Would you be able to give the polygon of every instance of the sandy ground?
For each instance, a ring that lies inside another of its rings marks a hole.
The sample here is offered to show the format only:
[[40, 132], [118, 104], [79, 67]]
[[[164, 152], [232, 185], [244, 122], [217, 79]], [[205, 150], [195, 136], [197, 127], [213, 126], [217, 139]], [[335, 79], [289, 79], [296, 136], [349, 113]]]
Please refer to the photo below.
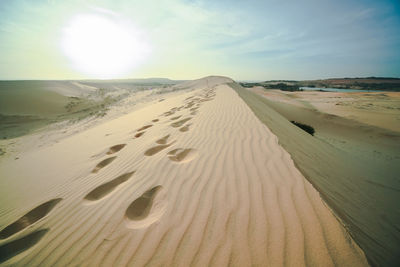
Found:
[[209, 77], [183, 85], [188, 90], [166, 97], [127, 114], [65, 138], [59, 142], [23, 153], [17, 161], [10, 157], [0, 161], [0, 263], [6, 265], [29, 266], [63, 266], [67, 265], [100, 266], [354, 266], [367, 266], [367, 261], [363, 253], [321, 198], [319, 194], [297, 169], [289, 154], [278, 144], [278, 139], [254, 114], [246, 104], [228, 84], [232, 80], [221, 77]]
[[303, 108], [306, 108], [338, 116], [356, 121], [362, 123], [386, 129], [400, 133], [400, 92], [360, 92], [350, 93], [328, 92], [311, 91], [291, 92], [287, 92], [279, 90], [266, 90], [261, 87], [256, 87], [251, 90], [266, 96], [271, 100], [288, 104]]
[[[378, 108], [371, 107], [376, 113], [376, 117], [385, 118], [377, 121], [373, 119], [366, 121], [370, 110], [363, 113], [358, 107], [367, 100], [362, 92], [357, 100], [357, 94], [351, 94], [316, 92], [286, 92], [256, 88], [247, 90], [240, 87], [233, 86], [257, 116], [262, 121], [279, 137], [279, 142], [291, 155], [297, 167], [314, 186], [343, 221], [354, 238], [364, 251], [371, 264], [379, 266], [395, 266], [399, 264], [400, 235], [398, 229], [400, 218], [399, 202], [400, 198], [400, 182], [398, 175], [400, 171], [400, 133], [391, 129], [397, 129], [394, 123], [399, 115], [399, 111], [388, 112], [383, 108], [381, 114]], [[384, 93], [394, 98], [387, 97], [385, 101], [381, 100], [381, 94], [375, 94], [376, 103], [372, 96], [365, 96], [376, 105], [396, 107], [399, 93]], [[313, 126], [316, 130], [314, 137], [289, 122], [293, 120]], [[352, 98], [353, 107], [337, 105], [335, 103], [344, 101]], [[394, 122], [387, 125], [383, 121]], [[337, 115], [344, 112], [345, 117]], [[326, 113], [332, 110], [336, 114]], [[378, 124], [387, 128], [374, 126]]]

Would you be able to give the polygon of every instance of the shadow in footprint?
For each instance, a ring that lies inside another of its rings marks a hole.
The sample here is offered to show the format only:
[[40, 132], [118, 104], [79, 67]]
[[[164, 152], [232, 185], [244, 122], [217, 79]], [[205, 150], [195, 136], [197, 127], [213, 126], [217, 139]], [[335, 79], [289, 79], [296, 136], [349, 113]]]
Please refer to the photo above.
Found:
[[113, 191], [121, 184], [129, 180], [129, 179], [134, 173], [135, 172], [131, 172], [122, 175], [112, 180], [97, 187], [85, 196], [84, 199], [90, 201], [94, 201], [99, 200], [103, 198], [107, 195], [111, 193]]
[[158, 119], [153, 119], [152, 122], [158, 122], [160, 120]]
[[62, 200], [61, 198], [57, 198], [46, 202], [38, 206], [30, 211], [13, 223], [4, 228], [0, 233], [0, 239], [5, 239], [33, 224], [39, 220], [44, 217]]
[[110, 155], [116, 153], [123, 149], [126, 145], [127, 144], [117, 144], [119, 145], [115, 145], [109, 148], [108, 152], [105, 154]]
[[159, 219], [165, 212], [167, 203], [165, 199], [165, 193], [162, 187], [159, 185], [152, 188], [144, 193], [130, 204], [125, 213], [127, 221], [127, 226], [130, 228], [136, 228], [145, 227], [150, 225]]
[[149, 149], [144, 152], [144, 155], [148, 156], [152, 156], [166, 148], [172, 145], [173, 143], [173, 142], [169, 144], [160, 145], [153, 147]]
[[191, 117], [187, 118], [186, 118], [179, 121], [175, 122], [170, 125], [175, 128], [176, 128], [181, 126], [188, 121], [191, 120]]
[[149, 124], [151, 125], [148, 125], [144, 126], [137, 130], [137, 132], [139, 132], [149, 128], [153, 126], [154, 125]]
[[189, 130], [190, 125], [187, 125], [182, 127], [179, 129], [179, 131], [184, 132], [190, 131]]
[[177, 162], [179, 163], [188, 162], [194, 159], [197, 155], [197, 150], [193, 149], [187, 149], [177, 148], [179, 149], [175, 149], [167, 153], [168, 157], [171, 161]]
[[135, 134], [135, 138], [138, 138], [142, 136], [145, 132], [142, 132]]
[[108, 165], [117, 158], [116, 157], [115, 155], [114, 157], [110, 157], [106, 159], [105, 159], [96, 165], [94, 169], [93, 168], [92, 173], [96, 173], [103, 168]]
[[174, 117], [169, 120], [174, 120], [178, 119], [183, 115], [179, 115], [179, 116]]
[[143, 219], [147, 217], [151, 209], [153, 200], [157, 193], [162, 187], [163, 186], [157, 186], [147, 191], [140, 197], [131, 203], [129, 207], [127, 208], [126, 213], [127, 218], [131, 220], [139, 220]]
[[166, 112], [162, 114], [163, 116], [167, 117], [172, 115], [175, 114], [175, 111], [173, 110]]
[[167, 135], [162, 138], [156, 141], [157, 144], [162, 144], [162, 145], [166, 144], [168, 139], [170, 136], [171, 135]]
[[141, 137], [145, 132], [140, 132], [138, 133], [133, 137], [137, 138]]
[[184, 106], [186, 107], [183, 108], [188, 109], [195, 105], [195, 102], [193, 101], [191, 102]]
[[50, 229], [42, 229], [29, 234], [21, 238], [7, 243], [0, 246], [0, 264], [17, 255], [27, 250], [32, 247], [39, 242], [42, 238], [49, 230]]

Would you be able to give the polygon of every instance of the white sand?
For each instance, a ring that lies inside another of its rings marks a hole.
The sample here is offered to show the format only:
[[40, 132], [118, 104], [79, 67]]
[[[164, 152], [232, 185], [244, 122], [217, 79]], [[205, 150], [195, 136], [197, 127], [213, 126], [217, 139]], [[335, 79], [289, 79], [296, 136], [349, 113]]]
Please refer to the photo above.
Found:
[[[53, 199], [63, 198], [38, 208], [23, 218], [24, 223], [18, 223], [1, 232], [0, 247], [2, 263], [22, 266], [86, 265], [93, 266], [251, 266], [367, 266], [365, 256], [324, 203], [317, 192], [296, 168], [290, 156], [278, 143], [277, 137], [255, 117], [249, 108], [227, 84], [231, 79], [220, 77], [210, 77], [187, 84], [192, 91], [173, 96], [65, 139], [60, 142], [22, 154], [19, 160], [2, 160], [0, 167], [0, 230], [5, 228], [39, 205]], [[22, 250], [19, 254], [10, 251], [10, 247]]]

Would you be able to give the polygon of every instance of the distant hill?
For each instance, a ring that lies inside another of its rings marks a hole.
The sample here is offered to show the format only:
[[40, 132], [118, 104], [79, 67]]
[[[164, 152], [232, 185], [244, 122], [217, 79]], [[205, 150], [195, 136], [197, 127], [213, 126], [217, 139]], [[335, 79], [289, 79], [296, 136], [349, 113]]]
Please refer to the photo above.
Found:
[[296, 81], [294, 80], [273, 80], [255, 83], [242, 83], [242, 86], [248, 87], [253, 86], [262, 86], [269, 89], [279, 89], [293, 91], [297, 91], [301, 87], [333, 88], [346, 89], [352, 89], [356, 90], [360, 89], [365, 90], [371, 90], [394, 91], [400, 91], [400, 78], [372, 77], [367, 77], [363, 78], [336, 78], [313, 80]]
[[127, 85], [130, 84], [138, 86], [136, 85], [172, 85], [184, 82], [184, 80], [173, 80], [166, 78], [141, 78], [139, 79], [120, 79], [100, 80], [80, 80], [79, 82], [86, 84], [117, 84], [121, 85], [123, 84]]
[[305, 86], [327, 88], [333, 88], [354, 89], [377, 90], [400, 91], [400, 79], [398, 78], [371, 77], [364, 78], [338, 78], [318, 80], [304, 81], [300, 81], [297, 83], [301, 86]]
[[184, 82], [180, 80], [172, 80], [165, 78], [145, 78], [143, 79], [123, 79], [101, 80], [86, 80], [76, 81], [81, 84], [95, 87], [99, 88], [114, 89], [121, 89], [130, 90], [134, 89], [136, 90], [138, 86], [142, 86], [146, 87], [153, 86], [170, 86]]

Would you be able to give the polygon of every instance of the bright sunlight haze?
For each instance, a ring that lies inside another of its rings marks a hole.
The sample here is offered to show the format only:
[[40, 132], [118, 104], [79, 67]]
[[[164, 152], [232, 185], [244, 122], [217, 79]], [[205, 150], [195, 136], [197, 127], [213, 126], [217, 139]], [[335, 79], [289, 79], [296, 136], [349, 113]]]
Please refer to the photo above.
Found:
[[86, 14], [74, 17], [67, 26], [63, 29], [62, 48], [65, 54], [71, 61], [73, 67], [89, 76], [101, 78], [113, 78], [130, 71], [144, 60], [149, 52], [149, 46], [141, 40], [138, 32], [131, 26], [97, 15]]

